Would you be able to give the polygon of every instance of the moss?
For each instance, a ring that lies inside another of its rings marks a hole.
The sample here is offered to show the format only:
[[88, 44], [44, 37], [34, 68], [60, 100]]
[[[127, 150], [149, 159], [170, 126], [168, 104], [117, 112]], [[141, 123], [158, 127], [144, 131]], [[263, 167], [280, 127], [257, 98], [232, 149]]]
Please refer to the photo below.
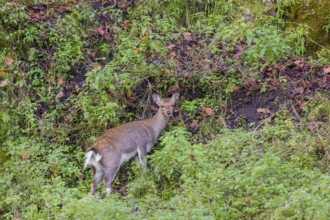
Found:
[[320, 0], [316, 1], [302, 1], [289, 7], [286, 11], [285, 16], [290, 20], [290, 26], [296, 26], [301, 23], [305, 24], [310, 28], [308, 38], [306, 42], [307, 53], [312, 55], [323, 47], [330, 49], [330, 34], [326, 32], [324, 28], [328, 23], [327, 17], [330, 13], [330, 1], [326, 0]]

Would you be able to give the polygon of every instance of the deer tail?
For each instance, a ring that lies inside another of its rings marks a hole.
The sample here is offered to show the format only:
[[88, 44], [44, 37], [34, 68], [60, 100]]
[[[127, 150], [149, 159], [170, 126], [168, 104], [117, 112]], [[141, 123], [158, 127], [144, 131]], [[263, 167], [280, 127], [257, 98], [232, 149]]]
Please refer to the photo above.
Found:
[[96, 150], [92, 148], [92, 149], [87, 152], [84, 158], [84, 168], [86, 168], [86, 166], [96, 166], [97, 163], [101, 160], [102, 156], [101, 154], [96, 151]]

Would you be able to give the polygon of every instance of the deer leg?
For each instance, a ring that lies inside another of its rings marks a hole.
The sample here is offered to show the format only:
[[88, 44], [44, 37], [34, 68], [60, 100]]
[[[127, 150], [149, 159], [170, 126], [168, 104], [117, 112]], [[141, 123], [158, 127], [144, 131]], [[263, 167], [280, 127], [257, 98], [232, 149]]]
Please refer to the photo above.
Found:
[[104, 174], [103, 170], [98, 170], [93, 167], [93, 171], [94, 175], [93, 176], [93, 180], [91, 186], [91, 194], [94, 195], [96, 191], [97, 187], [99, 183], [103, 178]]
[[139, 157], [138, 154], [135, 156], [134, 155], [134, 159], [136, 163], [140, 163]]
[[138, 155], [137, 155], [138, 157], [138, 161], [142, 164], [142, 168], [145, 172], [147, 165], [147, 163], [145, 158], [146, 152], [147, 154], [146, 150], [142, 149], [143, 148], [139, 148], [137, 149]]
[[120, 167], [121, 166], [116, 166], [118, 167], [111, 168], [105, 173], [104, 182], [106, 188], [106, 192], [109, 194], [110, 194], [112, 190], [111, 187], [111, 183], [114, 178]]

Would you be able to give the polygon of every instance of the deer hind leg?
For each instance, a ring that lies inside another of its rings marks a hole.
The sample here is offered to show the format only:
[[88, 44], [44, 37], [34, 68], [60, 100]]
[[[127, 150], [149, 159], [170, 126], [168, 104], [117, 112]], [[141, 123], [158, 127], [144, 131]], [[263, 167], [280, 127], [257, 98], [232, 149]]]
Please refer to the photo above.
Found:
[[94, 175], [93, 176], [93, 180], [91, 186], [91, 194], [94, 195], [96, 191], [98, 185], [103, 178], [104, 176], [104, 171], [102, 169], [94, 168], [93, 166], [93, 171]]
[[110, 194], [112, 192], [111, 183], [114, 178], [120, 167], [121, 166], [115, 166], [117, 167], [113, 167], [107, 170], [104, 177], [104, 182], [106, 190], [107, 193]]

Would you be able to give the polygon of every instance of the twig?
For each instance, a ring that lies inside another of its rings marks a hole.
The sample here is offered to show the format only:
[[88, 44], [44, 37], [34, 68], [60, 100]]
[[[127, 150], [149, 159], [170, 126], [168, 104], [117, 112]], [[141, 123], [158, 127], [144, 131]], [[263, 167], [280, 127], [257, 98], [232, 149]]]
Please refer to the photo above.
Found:
[[291, 100], [290, 102], [291, 106], [295, 115], [296, 115], [300, 122], [302, 120], [298, 113], [297, 112], [295, 107], [293, 105]]

